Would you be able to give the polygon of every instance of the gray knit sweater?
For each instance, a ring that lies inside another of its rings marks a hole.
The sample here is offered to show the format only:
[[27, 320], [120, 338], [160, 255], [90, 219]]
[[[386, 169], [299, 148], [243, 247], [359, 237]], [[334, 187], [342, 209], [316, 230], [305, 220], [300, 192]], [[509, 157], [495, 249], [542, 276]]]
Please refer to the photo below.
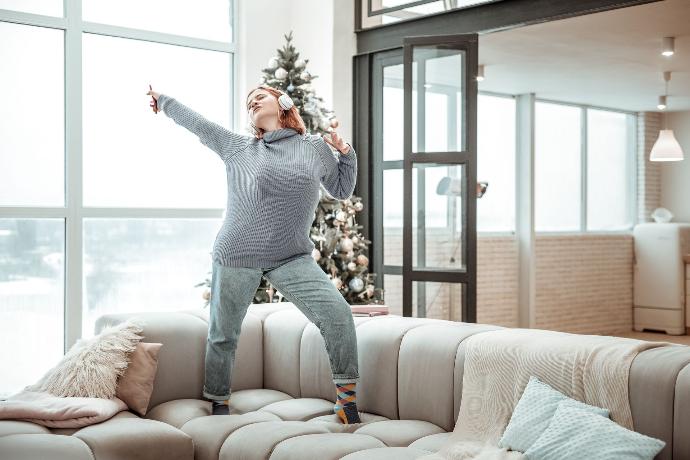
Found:
[[353, 194], [357, 172], [357, 160], [353, 147], [345, 154], [335, 151], [319, 136], [307, 134], [301, 135], [290, 127], [264, 133], [263, 139], [238, 134], [208, 120], [172, 97], [162, 94], [158, 97], [158, 106], [167, 116], [199, 137], [201, 142], [219, 155], [226, 167], [228, 188], [226, 215], [213, 246], [213, 259], [222, 265], [238, 267], [271, 268], [312, 252], [315, 246], [309, 236], [319, 198], [320, 182], [335, 199], [348, 199]]

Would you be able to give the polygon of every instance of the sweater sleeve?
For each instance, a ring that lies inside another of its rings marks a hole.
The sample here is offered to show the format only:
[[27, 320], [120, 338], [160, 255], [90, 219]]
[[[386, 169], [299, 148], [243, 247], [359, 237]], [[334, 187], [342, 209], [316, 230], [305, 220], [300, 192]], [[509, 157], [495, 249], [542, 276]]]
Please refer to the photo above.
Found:
[[178, 101], [174, 98], [161, 93], [157, 101], [159, 110], [161, 110], [176, 123], [182, 126], [199, 137], [200, 142], [208, 147], [219, 155], [224, 161], [241, 151], [249, 144], [250, 137], [241, 135], [233, 132], [215, 123], [210, 121], [198, 113]]
[[321, 160], [323, 168], [321, 175], [321, 181], [328, 192], [335, 198], [340, 200], [344, 200], [348, 198], [353, 194], [356, 182], [357, 172], [357, 159], [355, 149], [350, 145], [350, 149], [346, 155], [332, 149], [321, 136], [311, 136], [310, 140]]

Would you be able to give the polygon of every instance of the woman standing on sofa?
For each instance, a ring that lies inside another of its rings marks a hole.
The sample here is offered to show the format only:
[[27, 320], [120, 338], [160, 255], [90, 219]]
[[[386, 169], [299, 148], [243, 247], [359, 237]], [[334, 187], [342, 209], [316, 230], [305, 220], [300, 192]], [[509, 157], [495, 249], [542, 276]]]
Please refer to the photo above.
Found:
[[333, 131], [329, 137], [306, 134], [305, 125], [291, 98], [281, 91], [263, 85], [250, 90], [245, 103], [254, 136], [240, 135], [208, 120], [172, 97], [149, 90], [154, 113], [162, 111], [176, 122], [198, 136], [201, 142], [219, 155], [226, 166], [228, 187], [226, 216], [214, 243], [210, 307], [210, 320], [206, 352], [203, 397], [212, 400], [212, 414], [228, 414], [231, 394], [231, 375], [242, 322], [263, 276], [318, 327], [325, 342], [337, 395], [334, 411], [345, 424], [360, 423], [356, 402], [356, 383], [359, 379], [356, 331], [349, 304], [312, 257], [314, 246], [309, 236], [319, 198], [320, 183], [337, 199], [347, 199], [352, 195], [356, 181], [357, 161], [354, 149]]

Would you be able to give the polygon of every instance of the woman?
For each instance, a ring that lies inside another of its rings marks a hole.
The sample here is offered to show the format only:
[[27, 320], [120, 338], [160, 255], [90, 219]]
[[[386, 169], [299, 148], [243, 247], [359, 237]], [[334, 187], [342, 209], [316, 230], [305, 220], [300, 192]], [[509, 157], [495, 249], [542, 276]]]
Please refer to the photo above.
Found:
[[178, 124], [197, 135], [202, 143], [217, 153], [226, 165], [228, 188], [226, 216], [214, 244], [210, 307], [210, 321], [206, 352], [203, 397], [212, 400], [213, 415], [229, 413], [232, 369], [242, 322], [263, 276], [318, 327], [325, 342], [337, 395], [334, 411], [345, 424], [360, 423], [356, 402], [356, 384], [359, 378], [356, 331], [349, 304], [312, 257], [314, 246], [309, 236], [319, 198], [320, 182], [337, 200], [351, 197], [356, 182], [357, 162], [354, 149], [334, 132], [324, 137], [307, 134], [303, 121], [289, 95], [270, 87], [260, 86], [249, 91], [246, 101], [253, 136], [242, 136], [210, 121], [171, 97], [150, 90], [154, 114], [161, 110]]

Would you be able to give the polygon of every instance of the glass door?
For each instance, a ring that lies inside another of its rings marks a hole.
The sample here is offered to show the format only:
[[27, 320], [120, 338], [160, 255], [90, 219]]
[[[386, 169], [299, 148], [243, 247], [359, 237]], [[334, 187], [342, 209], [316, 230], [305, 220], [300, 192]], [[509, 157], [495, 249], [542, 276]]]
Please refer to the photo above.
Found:
[[477, 34], [405, 38], [403, 48], [377, 53], [372, 58], [371, 112], [372, 182], [372, 227], [374, 271], [382, 274], [386, 304], [397, 314], [472, 322], [476, 320], [476, 103]]
[[405, 37], [403, 49], [404, 112], [403, 203], [403, 316], [433, 317], [468, 322], [476, 322], [476, 180], [477, 34], [466, 35]]

